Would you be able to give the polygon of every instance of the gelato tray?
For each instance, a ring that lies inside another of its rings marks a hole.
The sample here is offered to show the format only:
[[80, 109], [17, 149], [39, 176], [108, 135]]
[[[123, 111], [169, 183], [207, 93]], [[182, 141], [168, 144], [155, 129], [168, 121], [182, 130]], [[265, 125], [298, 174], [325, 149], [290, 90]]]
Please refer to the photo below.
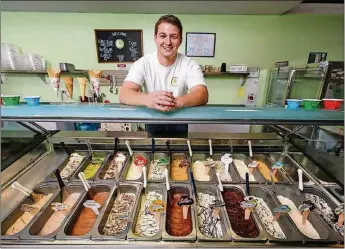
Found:
[[106, 159], [103, 167], [101, 168], [96, 177], [95, 180], [114, 180], [118, 179], [123, 178], [122, 172], [125, 167], [128, 157], [128, 153], [118, 152], [115, 156], [111, 155], [109, 155]]
[[164, 185], [154, 184], [148, 184], [146, 188], [142, 188], [138, 202], [138, 206], [135, 212], [134, 212], [132, 225], [129, 231], [127, 236], [128, 240], [145, 241], [160, 241], [162, 237], [162, 232], [164, 225], [164, 217], [166, 209], [166, 190]]
[[74, 174], [72, 180], [77, 181], [81, 182], [81, 181], [78, 176], [79, 172], [83, 172], [86, 180], [89, 181], [93, 181], [98, 173], [103, 167], [105, 163], [108, 159], [111, 153], [107, 152], [93, 151], [92, 155], [91, 155], [85, 160], [83, 164]]
[[228, 223], [226, 217], [226, 211], [222, 200], [217, 189], [216, 185], [199, 184], [197, 187], [196, 210], [197, 230], [197, 237], [199, 241], [230, 241], [232, 240]]
[[112, 190], [112, 186], [110, 185], [100, 184], [102, 185], [95, 185], [90, 187], [89, 193], [85, 193], [79, 202], [77, 208], [75, 208], [73, 214], [70, 215], [68, 219], [60, 230], [56, 237], [57, 239], [64, 240], [71, 240], [88, 239], [91, 237], [92, 231], [98, 217], [102, 210], [106, 205], [108, 198], [111, 194]]
[[228, 222], [230, 225], [230, 229], [232, 237], [234, 241], [257, 241], [263, 242], [267, 241], [267, 237], [255, 213], [251, 212], [249, 219], [245, 219], [245, 210], [241, 206], [241, 202], [243, 202], [245, 197], [244, 191], [240, 185], [224, 185], [222, 195], [226, 210]]
[[298, 153], [291, 153], [290, 156], [307, 171], [317, 179], [322, 184], [330, 184], [334, 183], [326, 174], [324, 171], [317, 166], [310, 160], [302, 154]]
[[[69, 181], [75, 173], [85, 162], [90, 156], [89, 152], [87, 151], [78, 151], [74, 153], [73, 153], [68, 157], [66, 159], [58, 168], [60, 171], [61, 178], [65, 181]], [[57, 180], [53, 171], [49, 176], [48, 175], [47, 181], [57, 181]]]
[[205, 154], [196, 153], [192, 155], [192, 160], [193, 162], [191, 168], [194, 178], [196, 182], [214, 183], [216, 182], [216, 178], [214, 170], [215, 163], [211, 160], [208, 160], [209, 157]]
[[164, 173], [165, 169], [169, 169], [170, 163], [170, 158], [167, 153], [159, 153], [157, 152], [150, 156], [152, 156], [152, 158], [148, 168], [147, 178], [148, 182], [153, 183], [161, 183], [165, 182], [165, 178]]
[[225, 154], [216, 153], [214, 154], [213, 155], [213, 160], [215, 161], [215, 165], [214, 167], [215, 173], [220, 173], [222, 183], [238, 183], [240, 182], [240, 178], [237, 172], [233, 163], [230, 164], [227, 172], [224, 163], [221, 162], [221, 157]]
[[[299, 181], [298, 174], [297, 169], [298, 171], [298, 167], [286, 156], [279, 153], [272, 153], [268, 155], [273, 162], [280, 162], [284, 164], [284, 166], [282, 170], [286, 172], [288, 177], [292, 180], [292, 181], [297, 182]], [[304, 184], [307, 183], [311, 183], [311, 182], [308, 177], [304, 174], [303, 175], [302, 179]]]
[[[66, 186], [66, 189], [69, 195], [65, 195], [61, 196], [61, 192], [57, 195], [53, 199], [39, 217], [35, 220], [30, 228], [26, 230], [21, 239], [34, 240], [54, 240], [54, 238], [66, 220], [67, 218], [77, 205], [78, 202], [85, 192], [84, 186], [80, 185], [75, 185], [71, 184]], [[59, 210], [62, 207], [57, 207], [56, 203], [62, 203], [65, 205], [65, 209]], [[63, 200], [60, 198], [64, 198]]]
[[267, 234], [268, 240], [272, 242], [302, 242], [302, 239], [297, 231], [295, 231], [292, 225], [288, 219], [283, 215], [274, 221], [274, 213], [271, 211], [279, 205], [275, 200], [271, 193], [264, 187], [253, 185], [250, 188], [251, 196], [254, 196], [257, 202], [255, 212], [259, 218], [260, 221]]
[[265, 179], [268, 182], [272, 182], [272, 179], [274, 183], [289, 183], [291, 182], [285, 175], [282, 170], [278, 169], [275, 175], [271, 178], [272, 167], [273, 163], [272, 162], [268, 157], [263, 154], [253, 154], [252, 159], [253, 160], [257, 161], [258, 165], [257, 169]]
[[330, 227], [339, 237], [339, 241], [344, 241], [344, 226], [343, 224], [340, 228], [337, 224], [338, 217], [334, 212], [335, 208], [339, 206], [329, 199], [330, 198], [325, 195], [322, 190], [319, 189], [315, 187], [304, 187], [303, 191], [303, 195], [306, 200], [310, 200], [315, 206], [315, 212], [319, 214], [319, 215]]
[[[195, 198], [191, 189], [190, 185], [186, 184], [172, 184], [169, 191], [167, 193], [167, 197], [165, 223], [162, 238], [165, 241], [187, 241], [192, 242], [196, 240], [195, 219]], [[183, 201], [186, 200], [190, 201], [190, 199], [194, 200], [191, 202]]]
[[[250, 172], [249, 171], [248, 164], [252, 163], [252, 159], [243, 154], [234, 154], [232, 155], [233, 159], [233, 164], [235, 167], [237, 172], [241, 179], [240, 181], [243, 182], [245, 182], [245, 174]], [[263, 176], [258, 169], [258, 168], [259, 167], [255, 168], [252, 174], [249, 174], [249, 181], [255, 183], [266, 183], [267, 181]]]
[[47, 207], [50, 202], [50, 200], [56, 196], [58, 191], [58, 185], [52, 184], [42, 184], [36, 187], [33, 191], [38, 194], [43, 194], [35, 203], [30, 197], [25, 197], [1, 222], [1, 239], [3, 240], [12, 239], [17, 240], [24, 232], [27, 227], [30, 227], [35, 217], [38, 217], [42, 212]]
[[125, 240], [131, 224], [134, 211], [137, 205], [137, 197], [139, 192], [141, 188], [139, 184], [134, 184], [120, 183], [119, 187], [114, 191], [106, 208], [100, 216], [99, 220], [92, 236], [92, 240]]
[[303, 224], [302, 219], [303, 218], [302, 213], [298, 208], [303, 204], [303, 198], [297, 188], [287, 186], [277, 185], [274, 187], [270, 188], [276, 196], [280, 204], [289, 206], [291, 210], [288, 214], [290, 221], [292, 221], [295, 226], [295, 228], [300, 234], [305, 242], [311, 242], [320, 243], [325, 242], [325, 243], [338, 241], [336, 237], [333, 233], [328, 227], [321, 219], [315, 210], [311, 210], [308, 216], [305, 224]]
[[185, 183], [190, 183], [190, 174], [191, 160], [189, 156], [185, 153], [172, 153], [171, 160], [171, 164], [169, 170], [169, 175], [170, 181], [174, 182]]
[[147, 169], [148, 168], [150, 164], [150, 158], [148, 154], [143, 152], [134, 152], [132, 156], [127, 160], [127, 164], [124, 170], [123, 176], [121, 179], [122, 181], [143, 182], [143, 168], [145, 165]]

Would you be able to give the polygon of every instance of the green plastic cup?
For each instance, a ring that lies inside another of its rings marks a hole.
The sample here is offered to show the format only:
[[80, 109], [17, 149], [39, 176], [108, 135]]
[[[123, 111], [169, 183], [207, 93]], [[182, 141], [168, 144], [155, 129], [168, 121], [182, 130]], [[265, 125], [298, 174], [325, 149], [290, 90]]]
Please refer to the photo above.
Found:
[[3, 95], [2, 97], [2, 101], [3, 105], [19, 105], [20, 97], [20, 95]]
[[317, 99], [303, 99], [303, 101], [304, 109], [308, 110], [312, 110], [319, 109], [321, 100]]

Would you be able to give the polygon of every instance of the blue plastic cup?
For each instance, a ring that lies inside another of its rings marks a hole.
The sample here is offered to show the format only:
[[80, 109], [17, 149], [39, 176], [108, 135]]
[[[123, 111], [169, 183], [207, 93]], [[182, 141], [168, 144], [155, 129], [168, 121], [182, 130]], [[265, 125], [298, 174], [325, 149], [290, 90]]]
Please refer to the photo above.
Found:
[[27, 103], [27, 104], [31, 106], [35, 106], [39, 105], [40, 101], [40, 96], [25, 96], [24, 99]]
[[288, 99], [286, 100], [287, 104], [287, 109], [298, 109], [302, 101], [303, 100], [297, 99]]

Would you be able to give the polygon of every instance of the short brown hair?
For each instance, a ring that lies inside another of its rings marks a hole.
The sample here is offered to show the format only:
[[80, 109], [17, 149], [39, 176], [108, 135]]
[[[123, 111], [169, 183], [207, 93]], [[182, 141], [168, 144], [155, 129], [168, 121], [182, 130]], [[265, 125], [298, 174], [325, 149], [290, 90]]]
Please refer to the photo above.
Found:
[[181, 22], [176, 16], [168, 14], [161, 17], [160, 18], [156, 23], [155, 26], [155, 35], [157, 35], [158, 30], [158, 26], [162, 23], [168, 23], [173, 25], [179, 29], [179, 34], [182, 40], [182, 36], [183, 30], [182, 24]]

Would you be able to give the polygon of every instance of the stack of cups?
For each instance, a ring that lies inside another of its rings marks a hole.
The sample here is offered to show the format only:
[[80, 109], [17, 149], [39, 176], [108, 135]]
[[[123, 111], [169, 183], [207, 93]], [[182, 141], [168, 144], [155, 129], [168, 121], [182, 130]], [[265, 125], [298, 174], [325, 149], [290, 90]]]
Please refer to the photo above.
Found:
[[102, 71], [100, 70], [89, 70], [90, 80], [94, 89], [95, 92], [98, 98], [100, 95], [100, 83]]

